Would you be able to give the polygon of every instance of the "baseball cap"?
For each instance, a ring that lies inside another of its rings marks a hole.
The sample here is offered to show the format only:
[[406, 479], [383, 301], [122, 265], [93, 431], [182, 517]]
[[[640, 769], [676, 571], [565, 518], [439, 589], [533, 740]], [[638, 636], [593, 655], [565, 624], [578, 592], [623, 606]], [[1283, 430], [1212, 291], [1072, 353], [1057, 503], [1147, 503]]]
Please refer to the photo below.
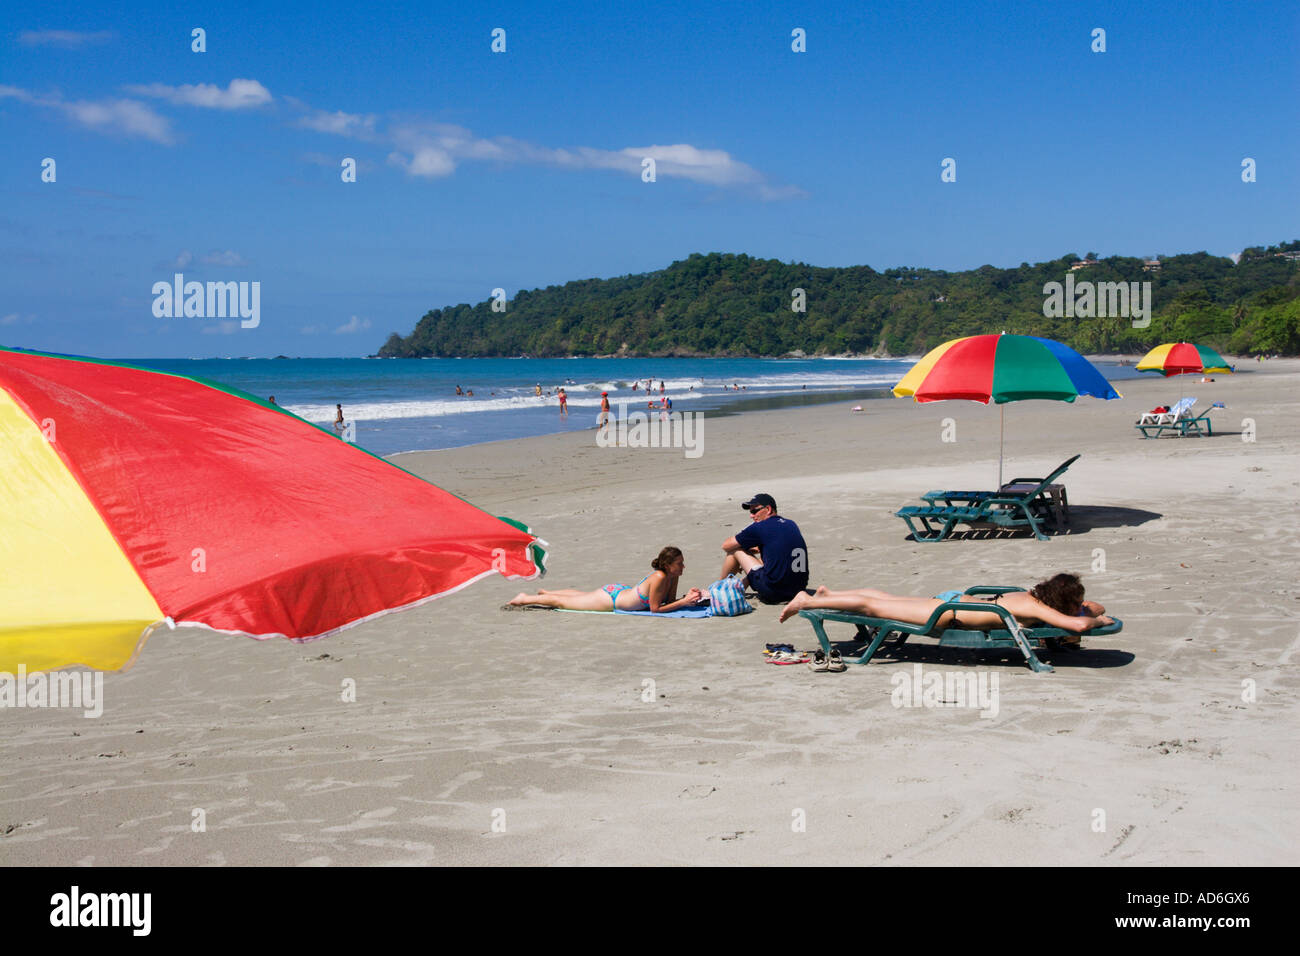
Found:
[[766, 506], [776, 510], [776, 501], [769, 495], [761, 493], [755, 495], [747, 501], [742, 504], [742, 508], [746, 510], [756, 506]]

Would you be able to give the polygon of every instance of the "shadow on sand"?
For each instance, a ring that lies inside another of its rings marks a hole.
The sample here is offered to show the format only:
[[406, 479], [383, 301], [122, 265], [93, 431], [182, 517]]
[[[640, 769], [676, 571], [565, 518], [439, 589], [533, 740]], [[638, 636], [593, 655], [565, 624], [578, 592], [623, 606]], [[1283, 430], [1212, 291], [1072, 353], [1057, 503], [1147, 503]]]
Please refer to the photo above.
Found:
[[[1080, 506], [1070, 505], [1070, 520], [1063, 531], [1056, 531], [1049, 519], [1044, 529], [1050, 537], [1085, 534], [1097, 529], [1135, 527], [1164, 516], [1160, 513], [1132, 508], [1109, 506]], [[955, 528], [944, 540], [951, 541], [997, 539], [1017, 539], [1034, 538], [1033, 532], [1028, 529], [1010, 529], [993, 526], [976, 526], [965, 529]], [[915, 540], [909, 533], [906, 540]]]
[[[916, 663], [951, 666], [966, 666], [999, 664], [1028, 669], [1023, 655], [1014, 648], [988, 650], [951, 647], [941, 647], [937, 644], [913, 643], [919, 639], [914, 637], [900, 646], [888, 644], [879, 649], [868, 666], [874, 667]], [[1123, 667], [1135, 660], [1136, 654], [1118, 649], [1086, 644], [1069, 649], [1037, 650], [1039, 658], [1057, 669], [1078, 668], [1097, 669]], [[864, 644], [847, 641], [831, 643], [846, 657], [856, 657], [866, 648]]]

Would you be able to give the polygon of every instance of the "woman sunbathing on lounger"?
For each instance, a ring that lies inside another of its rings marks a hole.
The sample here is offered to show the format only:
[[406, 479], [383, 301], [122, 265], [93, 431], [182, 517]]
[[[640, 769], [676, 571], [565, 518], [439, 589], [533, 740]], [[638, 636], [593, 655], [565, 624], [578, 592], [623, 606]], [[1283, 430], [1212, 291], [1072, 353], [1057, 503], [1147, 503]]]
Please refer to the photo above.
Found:
[[651, 565], [654, 570], [634, 586], [611, 584], [594, 591], [584, 591], [573, 589], [547, 590], [540, 589], [536, 595], [521, 593], [509, 602], [510, 605], [538, 605], [569, 610], [602, 611], [649, 611], [657, 613], [670, 612], [708, 602], [708, 595], [697, 588], [691, 588], [682, 599], [676, 597], [679, 579], [684, 570], [684, 559], [681, 550], [672, 546], [663, 548]]
[[[833, 591], [820, 587], [814, 596], [800, 593], [783, 609], [779, 620], [784, 621], [805, 609], [829, 609], [915, 624], [924, 624], [941, 604], [954, 601], [998, 604], [1026, 626], [1042, 624], [1078, 634], [1113, 622], [1099, 603], [1084, 600], [1084, 587], [1077, 575], [1061, 573], [1035, 586], [1027, 592], [1010, 592], [994, 596], [980, 595], [970, 596], [957, 591], [946, 592], [933, 598], [899, 596], [875, 589]], [[995, 612], [947, 611], [936, 621], [936, 628], [953, 627], [977, 630], [1004, 626], [1004, 620]]]

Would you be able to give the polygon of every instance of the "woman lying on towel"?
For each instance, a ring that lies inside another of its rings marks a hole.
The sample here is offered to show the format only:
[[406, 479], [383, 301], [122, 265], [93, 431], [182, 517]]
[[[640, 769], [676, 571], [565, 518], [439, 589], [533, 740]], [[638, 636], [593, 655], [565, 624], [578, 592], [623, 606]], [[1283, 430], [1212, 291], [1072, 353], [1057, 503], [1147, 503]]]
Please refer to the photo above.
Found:
[[611, 584], [594, 591], [584, 591], [573, 589], [545, 590], [540, 588], [537, 594], [530, 595], [522, 592], [509, 602], [510, 605], [536, 605], [569, 610], [598, 611], [649, 611], [657, 613], [674, 611], [708, 602], [708, 595], [697, 588], [691, 588], [681, 600], [676, 597], [679, 579], [684, 570], [684, 559], [681, 550], [672, 546], [663, 548], [656, 559], [651, 562], [652, 571], [636, 585]]
[[[1025, 592], [1011, 592], [998, 595], [967, 595], [958, 591], [949, 591], [931, 598], [901, 596], [874, 589], [834, 591], [819, 587], [814, 596], [800, 593], [783, 609], [779, 620], [784, 621], [804, 609], [828, 609], [914, 624], [924, 624], [941, 604], [953, 601], [998, 604], [1026, 626], [1046, 625], [1078, 634], [1096, 627], [1114, 623], [1101, 604], [1084, 600], [1084, 587], [1077, 575], [1060, 573]], [[936, 628], [990, 629], [1004, 626], [1004, 620], [995, 612], [947, 611], [939, 619]]]

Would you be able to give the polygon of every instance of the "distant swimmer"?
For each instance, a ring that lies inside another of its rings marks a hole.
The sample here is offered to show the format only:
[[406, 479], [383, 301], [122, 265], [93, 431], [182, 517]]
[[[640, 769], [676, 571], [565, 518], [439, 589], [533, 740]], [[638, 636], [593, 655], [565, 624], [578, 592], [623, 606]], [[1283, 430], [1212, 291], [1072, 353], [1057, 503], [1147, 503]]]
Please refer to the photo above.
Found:
[[269, 403], [273, 405], [277, 405], [274, 394], [269, 397]]
[[474, 393], [472, 389], [468, 389], [465, 393], [467, 397], [471, 397], [475, 394]]
[[539, 383], [535, 385], [535, 395], [540, 398], [543, 394], [541, 385]]
[[461, 386], [457, 384], [455, 392], [456, 396], [463, 396], [464, 394]]
[[568, 415], [567, 402], [567, 395], [564, 388], [560, 387], [558, 390], [558, 394], [561, 416], [566, 418]]

